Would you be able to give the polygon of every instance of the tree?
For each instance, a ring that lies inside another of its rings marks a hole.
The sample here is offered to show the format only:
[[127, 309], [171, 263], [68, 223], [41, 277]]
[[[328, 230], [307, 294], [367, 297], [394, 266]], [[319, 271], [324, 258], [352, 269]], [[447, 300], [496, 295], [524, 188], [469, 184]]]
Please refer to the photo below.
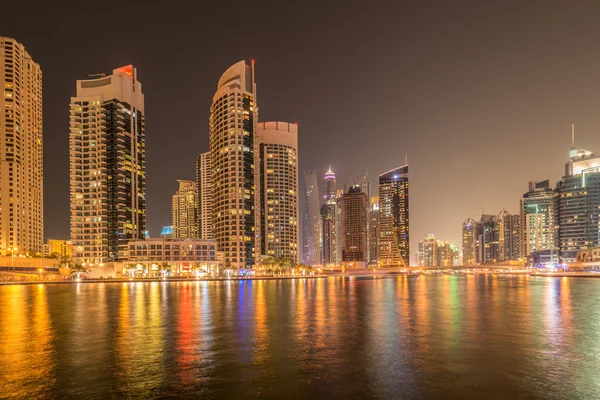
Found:
[[[67, 266], [71, 264], [72, 262], [71, 257], [67, 255], [61, 255], [60, 258], [60, 265], [65, 265]], [[53, 255], [56, 255], [56, 253], [53, 253]]]
[[165, 262], [162, 262], [159, 266], [159, 270], [163, 276], [167, 274], [172, 272], [172, 267], [169, 263]]

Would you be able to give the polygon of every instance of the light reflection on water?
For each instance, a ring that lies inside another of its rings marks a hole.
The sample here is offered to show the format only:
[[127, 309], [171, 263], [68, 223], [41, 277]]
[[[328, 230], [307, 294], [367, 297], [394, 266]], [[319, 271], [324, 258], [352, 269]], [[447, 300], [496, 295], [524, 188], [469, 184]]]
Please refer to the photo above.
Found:
[[145, 283], [9, 286], [0, 286], [0, 398], [116, 398], [127, 397], [160, 398], [174, 396], [193, 398], [449, 398], [600, 398], [600, 280], [489, 276], [400, 276], [387, 278], [337, 278], [276, 281]]

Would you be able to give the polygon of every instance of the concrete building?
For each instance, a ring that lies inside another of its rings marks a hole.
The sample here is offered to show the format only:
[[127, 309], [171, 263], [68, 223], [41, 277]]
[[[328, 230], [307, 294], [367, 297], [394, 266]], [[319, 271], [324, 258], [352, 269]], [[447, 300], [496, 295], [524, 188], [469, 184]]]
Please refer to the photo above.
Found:
[[66, 240], [52, 239], [48, 239], [44, 247], [44, 257], [49, 257], [53, 255], [60, 257], [72, 257], [72, 244], [70, 241]]
[[70, 206], [71, 216], [70, 225], [75, 259], [86, 264], [97, 265], [126, 258], [128, 253], [127, 243], [132, 240], [143, 239], [146, 231], [146, 202], [144, 97], [141, 84], [137, 78], [137, 71], [132, 65], [114, 69], [112, 75], [86, 80], [77, 80], [76, 96], [71, 98], [70, 109]]
[[318, 181], [316, 171], [305, 171], [303, 175], [304, 180], [305, 198], [305, 215], [303, 221], [303, 231], [304, 263], [308, 265], [316, 265], [320, 263], [321, 258], [322, 223], [320, 214], [321, 200], [318, 188]]
[[342, 264], [352, 267], [366, 268], [368, 262], [367, 253], [368, 250], [367, 241], [368, 234], [367, 223], [368, 196], [362, 192], [361, 186], [355, 185], [348, 190], [342, 197], [342, 251]]
[[321, 207], [322, 235], [321, 246], [322, 244], [321, 255], [321, 264], [324, 265], [336, 264], [337, 258], [336, 250], [337, 244], [337, 239], [336, 230], [338, 218], [337, 208], [336, 185], [336, 178], [330, 166], [324, 177], [325, 185], [325, 189], [323, 197], [324, 201]]
[[379, 196], [375, 196], [370, 198], [370, 206], [368, 214], [368, 219], [369, 223], [368, 228], [368, 263], [373, 265], [377, 265], [379, 258]]
[[495, 215], [488, 215], [484, 214], [476, 225], [476, 236], [477, 240], [476, 245], [476, 264], [484, 265], [488, 265], [497, 263], [499, 258], [499, 231], [497, 225], [497, 220]]
[[383, 173], [379, 177], [379, 197], [380, 201], [379, 222], [380, 266], [385, 267], [404, 267], [410, 265], [409, 256], [409, 197], [408, 174], [408, 164]]
[[550, 187], [549, 180], [538, 182], [529, 182], [529, 188], [528, 192], [524, 194], [521, 200], [521, 251], [522, 257], [532, 261], [541, 257], [545, 263], [556, 263], [558, 260], [558, 250], [556, 245], [557, 229], [556, 225], [555, 196], [554, 190]]
[[172, 202], [172, 223], [175, 239], [198, 238], [198, 224], [196, 216], [197, 207], [197, 190], [195, 182], [187, 180], [178, 180], [179, 184], [178, 191], [173, 195]]
[[41, 256], [43, 251], [43, 210], [43, 141], [42, 118], [42, 72], [39, 65], [33, 60], [22, 44], [13, 39], [0, 36], [0, 83], [3, 89], [3, 94], [0, 98], [0, 193], [0, 255], [13, 254], [22, 254], [32, 256]]
[[419, 249], [421, 249], [421, 253], [419, 262], [419, 266], [436, 266], [436, 244], [437, 242], [435, 236], [432, 234], [428, 234], [424, 240], [419, 243]]
[[521, 259], [521, 225], [520, 223], [521, 219], [520, 214], [509, 214], [506, 210], [502, 210], [497, 216], [499, 252], [498, 257], [498, 262], [515, 261]]
[[570, 159], [565, 166], [565, 175], [557, 184], [556, 189], [555, 210], [557, 214], [556, 220], [558, 228], [557, 241], [561, 261], [570, 262], [575, 261], [578, 252], [591, 249], [599, 246], [599, 226], [598, 211], [600, 207], [600, 158], [593, 153], [585, 150], [575, 148], [573, 143], [571, 148]]
[[252, 268], [260, 249], [260, 230], [255, 228], [260, 226], [260, 194], [258, 190], [259, 181], [257, 124], [258, 112], [256, 101], [256, 86], [254, 76], [254, 63], [247, 65], [243, 60], [228, 68], [220, 77], [210, 110], [209, 125], [212, 214], [212, 236], [216, 240], [217, 250], [223, 252], [225, 265], [240, 268]]
[[221, 268], [220, 256], [216, 250], [216, 244], [214, 240], [202, 239], [177, 239], [153, 238], [144, 240], [130, 241], [128, 245], [128, 255], [124, 262], [125, 266], [124, 276], [129, 269], [128, 275], [159, 275], [161, 267], [167, 264], [171, 269], [171, 273], [178, 275], [191, 275], [206, 274], [218, 276]]
[[206, 239], [212, 238], [212, 217], [211, 194], [211, 181], [210, 158], [210, 152], [206, 152], [201, 154], [197, 160], [196, 167], [197, 204], [197, 216], [199, 224], [199, 234], [201, 238]]
[[476, 223], [470, 216], [462, 225], [462, 242], [463, 264], [467, 266], [472, 266], [476, 264], [476, 246], [477, 242], [476, 231]]
[[299, 241], [298, 167], [298, 125], [285, 122], [264, 122], [258, 124], [260, 188], [261, 232], [261, 255], [291, 260], [296, 264], [300, 262]]

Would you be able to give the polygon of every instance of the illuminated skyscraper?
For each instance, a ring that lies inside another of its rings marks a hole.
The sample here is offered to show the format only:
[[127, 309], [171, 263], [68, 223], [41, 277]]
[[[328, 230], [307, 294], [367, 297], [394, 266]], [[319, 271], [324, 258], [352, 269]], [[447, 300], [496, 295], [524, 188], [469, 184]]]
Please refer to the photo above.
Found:
[[342, 216], [342, 262], [347, 265], [364, 268], [367, 264], [367, 216], [368, 202], [367, 195], [361, 191], [361, 186], [355, 185], [348, 190], [348, 192], [343, 194], [341, 210]]
[[472, 266], [476, 264], [476, 245], [477, 241], [476, 236], [476, 223], [473, 219], [469, 217], [462, 225], [462, 243], [463, 261], [463, 265]]
[[240, 61], [225, 71], [219, 80], [210, 111], [209, 123], [212, 217], [212, 233], [217, 245], [217, 250], [224, 253], [224, 263], [238, 268], [251, 268], [255, 263], [255, 259], [260, 250], [259, 229], [254, 228], [260, 226], [259, 194], [257, 187], [259, 181], [257, 124], [258, 112], [256, 101], [256, 87], [254, 77], [254, 64], [248, 66], [244, 61]]
[[520, 214], [509, 214], [506, 210], [502, 210], [496, 218], [499, 239], [498, 242], [499, 246], [498, 251], [498, 262], [512, 261], [520, 259], [521, 245], [520, 240], [521, 236], [520, 229]]
[[179, 188], [172, 198], [172, 224], [174, 231], [174, 238], [179, 239], [194, 238], [198, 238], [198, 224], [196, 216], [197, 194], [196, 185], [193, 181], [183, 180], [179, 180]]
[[409, 197], [408, 174], [408, 164], [384, 173], [379, 176], [379, 195], [380, 201], [379, 222], [380, 266], [385, 267], [392, 267], [409, 266]]
[[261, 255], [291, 260], [295, 263], [299, 263], [299, 215], [298, 192], [298, 125], [285, 122], [264, 122], [258, 124], [258, 133], [260, 162], [259, 166], [260, 176], [261, 244]]
[[303, 223], [304, 241], [303, 239], [304, 253], [304, 262], [308, 265], [315, 265], [320, 263], [321, 258], [322, 222], [321, 223], [320, 208], [321, 198], [319, 197], [318, 182], [316, 171], [304, 171], [304, 177], [305, 199], [305, 206], [306, 214]]
[[369, 219], [368, 234], [369, 237], [368, 242], [369, 249], [368, 254], [369, 260], [369, 264], [373, 264], [376, 265], [379, 259], [379, 196], [375, 196], [370, 199], [370, 206], [368, 218]]
[[76, 97], [71, 97], [70, 110], [70, 188], [71, 230], [74, 258], [84, 263], [97, 264], [126, 258], [128, 254], [127, 241], [144, 238], [146, 229], [146, 202], [144, 100], [141, 83], [137, 79], [136, 69], [129, 65], [114, 70], [112, 75], [86, 80], [78, 80]]
[[555, 205], [557, 214], [558, 236], [558, 243], [560, 251], [560, 257], [562, 261], [569, 262], [576, 260], [577, 253], [581, 250], [591, 249], [599, 246], [599, 223], [598, 212], [600, 208], [600, 157], [589, 151], [578, 149], [572, 145], [570, 159], [565, 166], [565, 175], [557, 184], [556, 191], [557, 195]]
[[3, 89], [3, 94], [0, 98], [0, 150], [0, 255], [18, 253], [40, 255], [43, 251], [43, 143], [42, 120], [42, 72], [39, 65], [34, 61], [22, 44], [13, 39], [0, 36], [0, 83]]
[[199, 225], [199, 234], [202, 239], [208, 239], [212, 238], [212, 218], [211, 195], [211, 182], [210, 159], [210, 152], [206, 152], [201, 154], [197, 160], [196, 167], [197, 206], [197, 214]]
[[336, 195], [336, 177], [330, 167], [324, 176], [325, 184], [324, 204], [321, 206], [322, 234], [322, 238], [321, 242], [322, 248], [321, 261], [321, 265], [336, 264], [336, 225], [337, 217], [336, 206], [337, 202]]
[[554, 192], [550, 186], [549, 181], [547, 180], [540, 182], [529, 182], [529, 191], [523, 195], [521, 202], [521, 225], [522, 229], [521, 234], [522, 257], [529, 257], [533, 254], [537, 253], [539, 255], [545, 254], [549, 261], [556, 261], [556, 230], [555, 221], [556, 217], [555, 206], [555, 196]]

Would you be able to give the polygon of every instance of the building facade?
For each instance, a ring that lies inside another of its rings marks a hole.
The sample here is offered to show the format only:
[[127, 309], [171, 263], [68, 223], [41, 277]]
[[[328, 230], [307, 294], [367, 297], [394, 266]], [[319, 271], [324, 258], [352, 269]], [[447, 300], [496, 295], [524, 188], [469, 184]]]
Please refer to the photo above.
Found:
[[409, 254], [409, 197], [408, 174], [408, 164], [384, 173], [379, 176], [379, 201], [380, 199], [379, 224], [380, 266], [385, 267], [405, 267], [410, 265]]
[[70, 109], [70, 225], [74, 258], [83, 263], [95, 265], [127, 258], [127, 244], [130, 240], [143, 239], [146, 229], [146, 200], [144, 98], [141, 84], [137, 79], [137, 70], [130, 65], [113, 70], [113, 75], [87, 80], [77, 80], [77, 95], [71, 98]]
[[216, 250], [216, 244], [214, 240], [200, 239], [179, 239], [153, 238], [151, 239], [131, 241], [128, 244], [128, 256], [123, 262], [135, 270], [148, 274], [159, 274], [160, 268], [166, 264], [171, 268], [171, 272], [179, 275], [192, 274], [199, 272], [218, 275], [221, 268], [220, 256]]
[[368, 254], [368, 263], [374, 265], [378, 264], [379, 256], [379, 196], [373, 196], [370, 200], [370, 205], [368, 213], [368, 219], [369, 223], [368, 228], [368, 245], [369, 249]]
[[260, 187], [261, 233], [261, 255], [291, 260], [296, 264], [300, 262], [299, 241], [298, 167], [298, 125], [285, 122], [264, 122], [258, 124]]
[[330, 167], [324, 176], [325, 185], [325, 189], [323, 197], [324, 201], [321, 207], [321, 215], [322, 227], [321, 232], [322, 236], [321, 243], [321, 265], [337, 264], [337, 238], [336, 231], [338, 219], [336, 189], [336, 177]]
[[194, 238], [198, 238], [198, 224], [196, 215], [197, 209], [197, 190], [195, 182], [187, 180], [178, 180], [179, 186], [178, 191], [173, 195], [172, 202], [172, 224], [174, 231], [174, 238], [179, 239]]
[[521, 200], [521, 253], [523, 258], [532, 259], [537, 256], [545, 254], [550, 256], [550, 261], [557, 261], [558, 252], [556, 246], [556, 227], [555, 194], [550, 185], [548, 180], [540, 182], [529, 182], [529, 190], [523, 196]]
[[556, 221], [558, 227], [557, 240], [561, 260], [565, 262], [575, 261], [578, 252], [598, 247], [599, 224], [598, 213], [600, 206], [600, 157], [586, 150], [577, 149], [573, 146], [570, 153], [570, 159], [565, 166], [565, 174], [556, 187], [555, 210], [557, 214]]
[[197, 160], [196, 167], [197, 206], [197, 216], [199, 224], [199, 236], [204, 239], [208, 239], [212, 238], [212, 218], [211, 195], [211, 181], [210, 158], [210, 152], [206, 152], [201, 154]]
[[520, 214], [509, 214], [506, 210], [502, 210], [496, 218], [498, 231], [498, 262], [515, 261], [521, 259], [521, 219]]
[[240, 61], [225, 71], [219, 80], [210, 111], [209, 126], [212, 216], [212, 236], [216, 240], [217, 250], [223, 252], [225, 265], [240, 268], [252, 268], [260, 249], [260, 231], [255, 228], [260, 226], [259, 193], [257, 186], [259, 181], [257, 124], [258, 112], [256, 101], [256, 87], [254, 77], [254, 63], [247, 65], [244, 61]]
[[368, 252], [367, 239], [368, 235], [367, 220], [368, 199], [367, 194], [362, 192], [361, 186], [355, 185], [348, 190], [342, 197], [342, 262], [345, 264], [351, 264], [355, 267], [366, 267], [368, 260], [367, 254]]
[[319, 195], [318, 182], [316, 171], [312, 170], [310, 171], [305, 171], [303, 175], [305, 195], [305, 215], [303, 221], [303, 233], [304, 263], [308, 265], [316, 265], [320, 263], [321, 259], [321, 254], [322, 226], [320, 213], [321, 199]]
[[42, 72], [40, 67], [31, 57], [22, 44], [13, 39], [0, 36], [0, 83], [3, 89], [3, 96], [0, 96], [0, 191], [0, 254], [25, 254], [38, 257], [43, 251], [43, 138], [42, 115]]
[[472, 266], [476, 264], [476, 246], [477, 242], [476, 233], [476, 223], [473, 219], [469, 217], [462, 225], [462, 264], [468, 266]]

